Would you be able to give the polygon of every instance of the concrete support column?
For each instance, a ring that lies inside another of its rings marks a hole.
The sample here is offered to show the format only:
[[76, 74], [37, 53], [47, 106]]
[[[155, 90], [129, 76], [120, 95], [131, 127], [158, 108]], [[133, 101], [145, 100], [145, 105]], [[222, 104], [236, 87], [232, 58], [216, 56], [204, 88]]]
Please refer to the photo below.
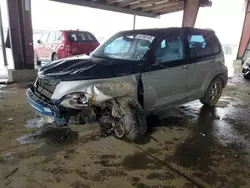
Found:
[[245, 0], [245, 18], [243, 26], [242, 33], [239, 45], [239, 47], [237, 56], [237, 60], [242, 60], [243, 57], [247, 47], [250, 40], [250, 0]]
[[196, 20], [200, 4], [200, 0], [184, 0], [184, 5], [183, 18], [182, 27], [194, 27]]
[[8, 0], [7, 3], [9, 19], [10, 42], [13, 56], [14, 63], [14, 67], [16, 70], [29, 69], [34, 69], [34, 63], [33, 40], [33, 33], [32, 29], [31, 12], [31, 4], [30, 0]]

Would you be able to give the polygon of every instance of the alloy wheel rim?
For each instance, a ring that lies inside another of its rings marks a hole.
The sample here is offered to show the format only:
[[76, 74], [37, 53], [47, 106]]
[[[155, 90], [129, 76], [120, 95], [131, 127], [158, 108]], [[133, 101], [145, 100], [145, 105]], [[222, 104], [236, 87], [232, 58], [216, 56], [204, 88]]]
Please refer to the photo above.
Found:
[[215, 100], [219, 97], [221, 88], [220, 89], [220, 85], [217, 81], [215, 84], [214, 82], [214, 86], [213, 84], [210, 96], [210, 101], [214, 101]]
[[123, 124], [124, 123], [120, 122], [115, 125], [114, 126], [114, 131], [116, 135], [118, 138], [122, 138], [123, 137], [125, 133], [125, 129]]

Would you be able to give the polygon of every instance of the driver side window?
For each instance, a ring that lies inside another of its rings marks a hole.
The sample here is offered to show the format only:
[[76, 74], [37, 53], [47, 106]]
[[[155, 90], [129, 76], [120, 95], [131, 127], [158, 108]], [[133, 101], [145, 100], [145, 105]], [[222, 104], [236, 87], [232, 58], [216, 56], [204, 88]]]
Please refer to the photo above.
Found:
[[158, 44], [155, 53], [155, 59], [156, 63], [164, 63], [179, 60], [183, 60], [185, 56], [184, 53], [184, 43], [183, 39], [179, 36], [172, 36], [174, 37], [169, 37], [164, 39], [159, 43]]

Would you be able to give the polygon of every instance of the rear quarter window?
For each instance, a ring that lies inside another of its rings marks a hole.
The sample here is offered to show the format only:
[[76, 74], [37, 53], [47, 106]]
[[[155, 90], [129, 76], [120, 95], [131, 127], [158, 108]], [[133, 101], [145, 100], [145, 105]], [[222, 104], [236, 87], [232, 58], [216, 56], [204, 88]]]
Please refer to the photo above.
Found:
[[187, 36], [190, 54], [190, 57], [194, 59], [196, 58], [200, 58], [205, 57], [216, 55], [220, 53], [220, 44], [217, 38], [213, 33], [209, 32], [201, 32], [199, 33], [195, 33]]
[[86, 42], [91, 41], [89, 42], [93, 41], [95, 42], [97, 41], [95, 37], [93, 36], [94, 35], [88, 32], [80, 32], [76, 31], [74, 32], [69, 32], [68, 38], [69, 36], [69, 41], [74, 42]]

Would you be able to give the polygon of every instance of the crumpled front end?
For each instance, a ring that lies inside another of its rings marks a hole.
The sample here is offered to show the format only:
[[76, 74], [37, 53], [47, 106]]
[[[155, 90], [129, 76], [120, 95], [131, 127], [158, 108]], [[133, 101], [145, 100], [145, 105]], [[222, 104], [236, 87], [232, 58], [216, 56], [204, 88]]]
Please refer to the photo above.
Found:
[[117, 97], [124, 96], [130, 96], [137, 97], [137, 92], [138, 81], [140, 78], [140, 74], [133, 74], [135, 75], [130, 75], [113, 78], [103, 79], [82, 80], [70, 81], [62, 81], [45, 78], [38, 78], [34, 85], [29, 89], [28, 89], [26, 94], [30, 105], [34, 108], [33, 109], [46, 116], [53, 117], [57, 125], [64, 125], [68, 123], [70, 119], [76, 120], [76, 123], [85, 122], [89, 115], [93, 120], [93, 112], [95, 111], [95, 107], [101, 107], [104, 102]]
[[94, 101], [93, 105], [99, 105], [105, 101], [114, 98], [121, 96], [126, 96], [126, 95], [130, 96], [137, 97], [137, 87], [140, 74], [132, 74], [134, 75], [130, 75], [112, 78], [104, 79], [81, 80], [71, 81], [63, 81], [58, 84], [56, 89], [51, 98], [54, 100], [62, 99], [63, 97], [72, 93], [81, 93], [86, 94], [92, 97]]
[[28, 102], [34, 110], [42, 115], [50, 118], [51, 120], [49, 121], [55, 121], [57, 125], [64, 125], [66, 124], [66, 120], [60, 115], [59, 109], [55, 103], [51, 99], [51, 97], [54, 91], [56, 86], [52, 86], [46, 79], [40, 79], [38, 78], [32, 87], [31, 87], [26, 91], [26, 95]]

